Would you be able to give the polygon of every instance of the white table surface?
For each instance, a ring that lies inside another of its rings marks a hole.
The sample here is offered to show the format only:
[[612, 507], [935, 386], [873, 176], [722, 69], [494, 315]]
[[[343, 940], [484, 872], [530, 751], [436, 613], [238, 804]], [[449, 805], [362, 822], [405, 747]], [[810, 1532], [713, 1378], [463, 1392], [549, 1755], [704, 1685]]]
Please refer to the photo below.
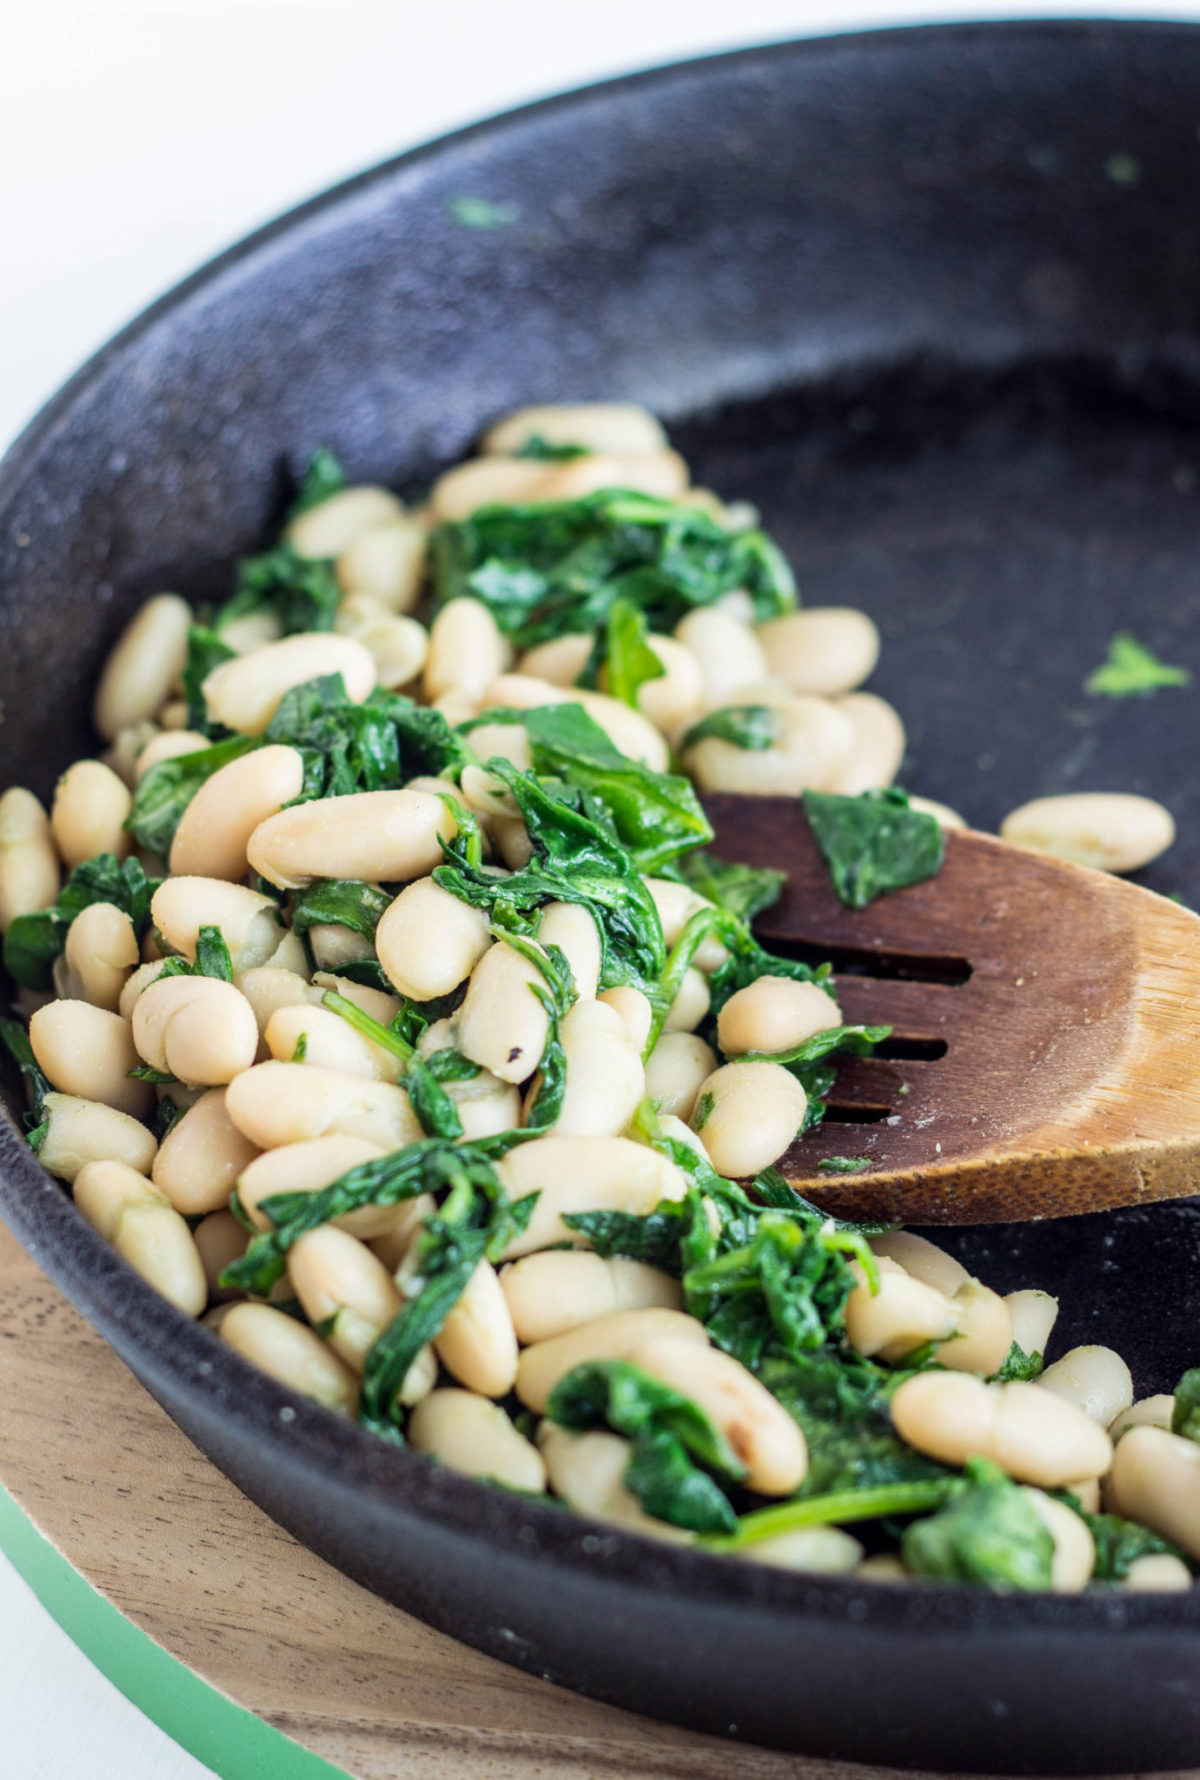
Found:
[[[311, 0], [45, 0], [19, 6], [14, 2], [0, 54], [0, 342], [0, 449], [79, 362], [153, 298], [203, 260], [273, 215], [355, 171], [475, 118], [601, 77], [690, 55], [815, 32], [952, 18], [1079, 16], [1200, 18], [1200, 6], [1059, 1], [1048, 5], [955, 0], [606, 0]], [[0, 1711], [4, 1780], [200, 1780], [209, 1773], [131, 1706], [71, 1644], [0, 1556]]]

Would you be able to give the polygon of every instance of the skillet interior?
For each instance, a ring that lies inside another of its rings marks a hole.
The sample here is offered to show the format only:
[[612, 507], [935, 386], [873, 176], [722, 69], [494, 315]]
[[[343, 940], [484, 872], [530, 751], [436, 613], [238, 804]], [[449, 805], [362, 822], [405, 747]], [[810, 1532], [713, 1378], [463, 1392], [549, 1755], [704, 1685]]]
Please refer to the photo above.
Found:
[[[56, 770], [91, 746], [82, 691], [135, 600], [167, 584], [199, 597], [271, 527], [288, 478], [319, 442], [338, 449], [353, 475], [416, 489], [499, 411], [526, 400], [629, 395], [664, 413], [702, 481], [758, 501], [814, 603], [862, 603], [886, 633], [878, 687], [909, 719], [908, 782], [987, 826], [1026, 795], [1084, 785], [1148, 791], [1173, 807], [1184, 837], [1148, 882], [1200, 895], [1195, 695], [1116, 705], [1084, 698], [1080, 682], [1124, 623], [1173, 660], [1199, 666], [1200, 340], [1200, 33], [1181, 27], [1070, 25], [945, 28], [786, 46], [640, 77], [517, 114], [380, 169], [268, 230], [161, 304], [80, 375], [14, 449], [0, 475], [0, 678], [8, 780], [49, 791]], [[87, 1229], [7, 1128], [0, 1132], [0, 1210], [188, 1432], [259, 1502], [351, 1574], [467, 1641], [568, 1684], [700, 1728], [852, 1759], [995, 1771], [1094, 1772], [1194, 1764], [1200, 1757], [1200, 1708], [1193, 1689], [1200, 1609], [1191, 1599], [1041, 1601], [812, 1581], [665, 1552], [451, 1478], [291, 1400], [153, 1297]], [[1200, 1224], [1186, 1205], [955, 1237], [990, 1282], [1060, 1290], [1065, 1339], [1109, 1339], [1130, 1357], [1140, 1392], [1168, 1387], [1198, 1351], [1189, 1309]], [[486, 197], [512, 220], [483, 231], [454, 222], [457, 197]]]

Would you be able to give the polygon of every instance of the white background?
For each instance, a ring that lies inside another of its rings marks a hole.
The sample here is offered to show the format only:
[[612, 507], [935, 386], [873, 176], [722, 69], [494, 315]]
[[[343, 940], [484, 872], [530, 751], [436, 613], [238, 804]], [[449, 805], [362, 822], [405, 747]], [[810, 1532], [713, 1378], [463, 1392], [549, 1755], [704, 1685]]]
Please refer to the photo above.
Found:
[[[0, 66], [0, 449], [67, 375], [116, 328], [201, 261], [281, 210], [365, 166], [482, 115], [602, 77], [683, 56], [816, 32], [953, 18], [1088, 16], [1200, 19], [1200, 5], [979, 4], [967, 0], [611, 0], [246, 0], [10, 0]], [[0, 1557], [0, 1715], [4, 1780], [197, 1780], [208, 1772], [157, 1731], [79, 1656]]]

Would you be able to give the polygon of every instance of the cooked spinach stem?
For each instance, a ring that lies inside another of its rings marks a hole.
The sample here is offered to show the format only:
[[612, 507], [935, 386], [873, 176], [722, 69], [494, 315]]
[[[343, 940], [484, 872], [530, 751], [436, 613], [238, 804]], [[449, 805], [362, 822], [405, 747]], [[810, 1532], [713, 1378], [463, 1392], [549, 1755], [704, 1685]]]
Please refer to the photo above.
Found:
[[700, 1536], [697, 1543], [710, 1551], [734, 1552], [768, 1539], [810, 1527], [926, 1514], [943, 1506], [964, 1487], [958, 1478], [889, 1484], [873, 1488], [835, 1491], [824, 1495], [794, 1499], [740, 1516], [733, 1534]]
[[416, 1056], [416, 1049], [393, 1028], [385, 1027], [355, 1003], [333, 990], [326, 990], [322, 998], [323, 1005], [343, 1019], [350, 1026], [372, 1042], [407, 1064]]

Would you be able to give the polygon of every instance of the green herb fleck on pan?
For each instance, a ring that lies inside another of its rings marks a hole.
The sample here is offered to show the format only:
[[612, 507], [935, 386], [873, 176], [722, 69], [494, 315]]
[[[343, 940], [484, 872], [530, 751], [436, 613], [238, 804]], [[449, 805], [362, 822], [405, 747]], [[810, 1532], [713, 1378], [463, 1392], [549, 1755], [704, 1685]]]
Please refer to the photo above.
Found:
[[519, 220], [521, 212], [518, 205], [509, 201], [494, 201], [476, 195], [462, 194], [450, 200], [448, 210], [453, 221], [462, 227], [483, 231], [493, 230], [511, 226]]
[[1189, 670], [1164, 663], [1128, 630], [1121, 630], [1110, 640], [1106, 661], [1084, 681], [1087, 694], [1118, 698], [1138, 696], [1145, 697], [1164, 687], [1185, 687], [1191, 685], [1193, 676]]
[[804, 792], [803, 803], [816, 843], [828, 868], [838, 899], [850, 908], [861, 909], [883, 893], [921, 882], [935, 875], [943, 863], [944, 843], [941, 827], [933, 816], [910, 809], [907, 793], [897, 788], [866, 792], [856, 798], [815, 792]]
[[870, 1159], [865, 1157], [849, 1157], [840, 1155], [823, 1157], [817, 1164], [818, 1173], [823, 1174], [849, 1175], [859, 1173], [871, 1166]]

